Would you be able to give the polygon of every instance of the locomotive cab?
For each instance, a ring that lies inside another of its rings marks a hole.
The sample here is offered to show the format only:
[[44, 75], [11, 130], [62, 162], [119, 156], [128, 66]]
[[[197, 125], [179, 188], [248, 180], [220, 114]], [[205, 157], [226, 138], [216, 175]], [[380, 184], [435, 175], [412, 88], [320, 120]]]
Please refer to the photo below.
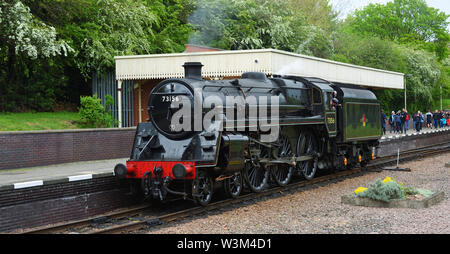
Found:
[[337, 126], [337, 111], [339, 107], [337, 105], [335, 106], [332, 105], [333, 99], [333, 93], [335, 90], [331, 87], [329, 83], [323, 80], [315, 79], [311, 82], [312, 86], [313, 98], [314, 101], [320, 109], [323, 115], [326, 128], [327, 132], [329, 138], [333, 138], [336, 137], [338, 131]]
[[324, 123], [326, 128], [326, 134], [328, 138], [332, 138], [337, 136], [338, 130], [338, 124], [337, 113], [338, 107], [332, 107], [333, 92], [335, 91], [331, 86], [332, 84], [322, 79], [316, 78], [306, 78], [300, 77], [288, 76], [284, 78], [297, 80], [301, 81], [308, 85], [309, 89], [310, 101], [311, 106], [310, 109], [313, 115], [319, 116], [324, 119]]

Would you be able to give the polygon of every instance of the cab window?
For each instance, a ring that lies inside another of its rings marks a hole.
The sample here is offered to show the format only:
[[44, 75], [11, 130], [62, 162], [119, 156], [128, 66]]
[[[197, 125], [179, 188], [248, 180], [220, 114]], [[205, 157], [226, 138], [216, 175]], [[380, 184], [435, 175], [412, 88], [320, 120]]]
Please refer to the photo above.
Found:
[[319, 89], [315, 88], [313, 88], [313, 95], [312, 93], [313, 100], [313, 104], [322, 104], [322, 100], [321, 91]]
[[330, 109], [332, 102], [331, 104], [332, 94], [331, 92], [326, 92], [328, 93], [324, 93], [325, 109], [328, 110]]

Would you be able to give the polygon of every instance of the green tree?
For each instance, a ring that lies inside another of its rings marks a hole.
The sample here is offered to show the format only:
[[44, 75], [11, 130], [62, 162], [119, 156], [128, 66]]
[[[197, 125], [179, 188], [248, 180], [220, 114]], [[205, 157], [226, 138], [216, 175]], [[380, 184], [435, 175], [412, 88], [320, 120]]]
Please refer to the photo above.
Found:
[[170, 53], [183, 51], [191, 29], [185, 21], [189, 15], [188, 1], [178, 0], [30, 0], [0, 0], [0, 26], [2, 33], [0, 37], [0, 87], [5, 92], [0, 95], [0, 111], [9, 111], [33, 109], [38, 110], [51, 110], [52, 106], [57, 100], [79, 102], [80, 95], [90, 94], [90, 77], [93, 72], [108, 72], [114, 70], [114, 56], [136, 54]]
[[314, 26], [319, 28], [327, 34], [331, 34], [335, 31], [337, 23], [337, 12], [334, 11], [332, 6], [328, 0], [288, 0], [289, 4], [288, 5], [290, 9], [300, 12], [306, 19], [308, 25]]
[[77, 12], [72, 13], [72, 20], [80, 19], [81, 22], [69, 22], [63, 25], [60, 29], [62, 35], [76, 51], [74, 62], [78, 68], [85, 77], [89, 77], [92, 72], [105, 72], [111, 70], [114, 66], [114, 56], [134, 54], [148, 54], [152, 53], [152, 42], [155, 37], [151, 26], [157, 22], [156, 16], [146, 7], [142, 1], [126, 0], [81, 0], [77, 1], [68, 1], [66, 5], [62, 5], [63, 9], [76, 7]]
[[407, 74], [410, 75], [406, 77], [407, 95], [407, 99], [411, 102], [408, 108], [410, 112], [414, 112], [418, 110], [426, 110], [432, 105], [434, 100], [432, 94], [433, 89], [437, 86], [441, 74], [439, 65], [434, 57], [430, 53], [423, 50], [416, 50], [404, 47], [402, 47], [402, 54], [407, 66]]
[[[332, 58], [333, 60], [352, 64], [387, 70], [404, 73], [407, 72], [407, 67], [400, 47], [394, 43], [388, 40], [384, 40], [377, 37], [359, 35], [342, 28], [336, 34], [334, 38], [334, 54]], [[381, 90], [374, 90], [379, 100], [382, 101], [382, 106], [385, 112], [389, 112], [393, 109], [398, 108], [398, 102], [403, 100], [403, 91], [388, 89], [383, 89]]]
[[436, 53], [440, 60], [445, 59], [448, 55], [448, 44], [450, 41], [450, 37], [447, 31], [448, 22], [447, 20], [449, 16], [442, 12], [434, 8], [427, 6], [424, 0], [395, 0], [386, 4], [370, 4], [361, 10], [357, 10], [354, 14], [349, 16], [347, 21], [352, 29], [356, 32], [360, 34], [377, 36], [383, 39], [388, 39], [417, 48], [425, 49]]
[[57, 34], [54, 27], [47, 25], [33, 15], [28, 7], [18, 0], [8, 1], [0, 0], [0, 31], [3, 31], [0, 35], [0, 91], [0, 111], [7, 111], [28, 108], [37, 110], [44, 109], [51, 109], [56, 97], [57, 87], [59, 83], [64, 83], [64, 78], [59, 77], [62, 71], [55, 63], [60, 56], [68, 56], [73, 50], [65, 41], [57, 38]]
[[329, 57], [332, 48], [330, 37], [324, 29], [317, 25], [309, 25], [305, 16], [300, 9], [295, 8], [293, 2], [285, 1], [263, 0], [215, 0], [211, 1], [199, 0], [196, 4], [196, 9], [188, 20], [192, 24], [195, 31], [190, 38], [190, 43], [205, 45], [226, 49], [247, 49], [272, 48], [322, 57]]

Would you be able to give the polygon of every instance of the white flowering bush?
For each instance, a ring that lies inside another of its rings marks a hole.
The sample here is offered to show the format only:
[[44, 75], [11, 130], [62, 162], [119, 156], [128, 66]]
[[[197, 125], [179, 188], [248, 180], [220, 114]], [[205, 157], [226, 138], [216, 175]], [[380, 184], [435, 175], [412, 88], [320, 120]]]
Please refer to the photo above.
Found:
[[65, 41], [57, 39], [55, 28], [47, 25], [34, 17], [27, 6], [26, 6], [20, 1], [10, 1], [0, 0], [0, 9], [1, 17], [0, 21], [1, 39], [8, 42], [9, 46], [13, 46], [16, 54], [22, 54], [32, 59], [35, 59], [39, 57], [47, 58], [52, 56], [61, 55], [67, 56], [68, 52], [72, 52], [73, 50]]
[[418, 109], [423, 110], [433, 104], [432, 90], [439, 80], [441, 74], [440, 69], [433, 55], [423, 50], [416, 50], [404, 47], [402, 47], [402, 54], [405, 60], [409, 75], [406, 78], [407, 92], [409, 96], [414, 98], [414, 112]]

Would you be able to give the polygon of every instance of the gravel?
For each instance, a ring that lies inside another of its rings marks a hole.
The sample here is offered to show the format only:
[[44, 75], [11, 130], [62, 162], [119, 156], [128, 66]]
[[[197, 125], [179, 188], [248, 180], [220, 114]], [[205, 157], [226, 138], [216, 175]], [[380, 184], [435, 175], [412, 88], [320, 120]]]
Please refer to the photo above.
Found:
[[[285, 234], [298, 234], [302, 233], [311, 234], [333, 234], [337, 233], [368, 234], [427, 234], [431, 233], [450, 234], [450, 202], [447, 198], [450, 192], [450, 169], [445, 167], [445, 163], [449, 162], [450, 153], [435, 156], [404, 163], [400, 167], [410, 167], [412, 172], [388, 171], [368, 174], [306, 190], [296, 191], [259, 199], [254, 202], [242, 203], [229, 208], [209, 212], [205, 214], [151, 229], [148, 233], [155, 234]], [[393, 208], [378, 208], [354, 206], [341, 204], [341, 196], [351, 194], [358, 186], [367, 186], [375, 180], [387, 176], [391, 177], [405, 185], [445, 192], [446, 198], [438, 204], [429, 208], [421, 209]]]

